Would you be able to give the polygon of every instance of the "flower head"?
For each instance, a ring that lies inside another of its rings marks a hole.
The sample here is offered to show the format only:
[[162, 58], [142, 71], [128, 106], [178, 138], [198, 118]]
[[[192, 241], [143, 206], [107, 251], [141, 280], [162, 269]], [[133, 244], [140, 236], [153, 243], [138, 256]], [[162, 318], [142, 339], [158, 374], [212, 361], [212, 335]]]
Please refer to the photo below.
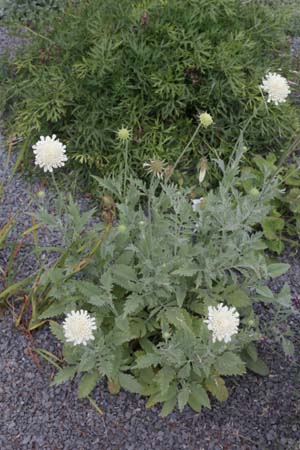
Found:
[[129, 140], [131, 137], [131, 130], [125, 127], [121, 127], [117, 132], [117, 137], [119, 140], [124, 142]]
[[68, 159], [65, 153], [66, 151], [66, 146], [61, 143], [57, 138], [56, 140], [56, 134], [51, 137], [45, 137], [41, 136], [39, 141], [34, 145], [32, 146], [35, 157], [35, 165], [43, 168], [44, 172], [53, 172], [53, 169], [64, 166], [65, 162]]
[[154, 159], [149, 162], [149, 163], [145, 163], [144, 162], [143, 167], [147, 169], [148, 173], [152, 173], [158, 177], [161, 180], [166, 173], [167, 167], [165, 161], [158, 159]]
[[193, 199], [191, 200], [192, 204], [193, 211], [195, 212], [199, 210], [204, 200], [204, 197], [202, 197], [198, 199]]
[[73, 311], [68, 314], [67, 315], [63, 325], [64, 334], [67, 342], [71, 343], [74, 345], [86, 345], [89, 340], [94, 340], [93, 332], [96, 328], [96, 324], [95, 319], [90, 316], [87, 311], [82, 310], [78, 311]]
[[273, 102], [277, 105], [286, 101], [286, 99], [290, 93], [290, 88], [286, 79], [278, 74], [269, 72], [265, 77], [262, 82], [260, 86], [261, 89], [268, 94], [268, 102]]
[[213, 124], [213, 120], [212, 116], [208, 113], [206, 112], [202, 112], [204, 113], [199, 114], [198, 119], [201, 125], [206, 128]]
[[238, 333], [239, 319], [239, 315], [234, 307], [229, 308], [221, 303], [216, 307], [208, 306], [208, 319], [204, 321], [207, 325], [209, 330], [213, 332], [213, 342], [217, 341], [223, 341], [227, 343], [231, 341], [232, 336]]

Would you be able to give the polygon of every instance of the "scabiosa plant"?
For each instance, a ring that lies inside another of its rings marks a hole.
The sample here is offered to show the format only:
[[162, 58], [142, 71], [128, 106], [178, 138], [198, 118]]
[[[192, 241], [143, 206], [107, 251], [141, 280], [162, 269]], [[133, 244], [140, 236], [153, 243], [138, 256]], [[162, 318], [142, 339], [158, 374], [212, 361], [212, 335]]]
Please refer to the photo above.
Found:
[[[65, 216], [72, 217], [67, 236], [75, 236], [63, 258], [39, 278], [38, 288], [35, 292], [39, 321], [71, 312], [62, 326], [52, 324], [51, 329], [64, 344], [64, 356], [70, 366], [57, 373], [54, 383], [59, 383], [79, 372], [84, 372], [79, 385], [79, 396], [88, 396], [101, 378], [106, 378], [110, 392], [117, 393], [121, 388], [150, 397], [147, 406], [163, 403], [162, 415], [168, 414], [177, 405], [181, 411], [187, 403], [196, 411], [210, 406], [210, 393], [222, 402], [229, 396], [222, 376], [243, 374], [248, 367], [259, 372], [263, 364], [256, 352], [254, 342], [260, 338], [259, 320], [252, 305], [260, 299], [276, 304], [276, 297], [263, 285], [266, 279], [283, 273], [288, 269], [287, 265], [270, 263], [260, 249], [264, 248], [261, 233], [251, 229], [264, 219], [272, 207], [269, 201], [279, 194], [277, 182], [266, 167], [259, 197], [239, 192], [243, 177], [240, 173], [239, 164], [244, 152], [243, 145], [227, 168], [222, 161], [218, 161], [224, 172], [219, 188], [205, 193], [205, 200], [198, 209], [190, 200], [192, 192], [153, 175], [147, 184], [131, 175], [124, 191], [124, 170], [118, 177], [96, 178], [114, 213], [114, 219], [107, 225], [101, 223], [86, 231], [85, 225], [91, 215], [81, 215], [73, 201]], [[282, 292], [278, 294], [279, 301], [289, 302], [285, 286]], [[56, 223], [51, 216], [45, 215], [45, 221]], [[93, 316], [97, 321], [97, 331], [93, 335], [96, 325]], [[83, 259], [78, 263], [78, 254]]]

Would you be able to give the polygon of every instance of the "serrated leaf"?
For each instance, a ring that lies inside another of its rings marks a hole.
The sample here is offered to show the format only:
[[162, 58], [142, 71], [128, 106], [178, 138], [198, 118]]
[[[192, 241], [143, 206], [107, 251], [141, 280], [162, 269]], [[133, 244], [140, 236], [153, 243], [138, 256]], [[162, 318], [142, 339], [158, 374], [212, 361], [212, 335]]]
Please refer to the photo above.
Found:
[[50, 322], [49, 320], [50, 328], [50, 329], [53, 334], [59, 341], [64, 342], [65, 340], [63, 329], [62, 325], [61, 325], [56, 322], [51, 320]]
[[177, 286], [176, 285], [175, 294], [176, 292], [176, 297], [177, 305], [180, 307], [182, 307], [183, 304], [187, 293], [187, 289], [186, 285], [182, 284]]
[[152, 353], [148, 353], [137, 358], [136, 360], [136, 364], [134, 368], [138, 368], [141, 369], [149, 367], [155, 367], [159, 364], [160, 360], [161, 359], [159, 355]]
[[118, 264], [114, 265], [111, 271], [112, 271], [113, 280], [115, 284], [129, 290], [135, 290], [136, 287], [135, 284], [137, 281], [137, 279], [135, 270], [131, 267], [127, 265], [123, 264]]
[[142, 387], [140, 383], [135, 379], [135, 377], [129, 374], [124, 373], [120, 373], [119, 376], [119, 382], [121, 386], [122, 387], [130, 392], [135, 393], [141, 393], [142, 389]]
[[170, 367], [166, 366], [165, 366], [157, 373], [155, 377], [155, 381], [159, 384], [160, 392], [164, 394], [165, 393], [167, 392], [170, 386], [176, 375], [175, 370]]
[[64, 302], [62, 303], [54, 303], [49, 307], [41, 314], [40, 314], [38, 318], [41, 319], [45, 319], [60, 316], [64, 314], [66, 310], [66, 303]]
[[127, 297], [125, 302], [123, 314], [126, 316], [137, 313], [138, 312], [144, 307], [144, 298], [134, 293]]
[[220, 402], [222, 402], [226, 401], [229, 395], [224, 381], [221, 377], [217, 376], [212, 377], [206, 381], [205, 385], [208, 391], [212, 393]]
[[269, 374], [269, 370], [268, 367], [264, 361], [259, 358], [257, 358], [256, 361], [254, 361], [250, 359], [246, 361], [246, 367], [253, 372], [262, 376], [265, 376]]
[[283, 336], [282, 335], [281, 341], [283, 349], [284, 352], [286, 356], [288, 356], [292, 357], [294, 354], [295, 350], [293, 342], [289, 340]]
[[235, 289], [234, 291], [229, 294], [226, 293], [226, 302], [231, 305], [237, 307], [235, 308], [246, 307], [250, 305], [251, 305], [251, 300], [247, 294], [241, 289]]
[[176, 395], [173, 396], [167, 400], [165, 402], [162, 408], [161, 412], [161, 416], [164, 417], [168, 416], [173, 410], [175, 408], [177, 399]]
[[51, 384], [52, 385], [58, 385], [67, 381], [71, 379], [76, 374], [77, 370], [77, 366], [67, 366], [67, 367], [60, 369], [55, 376]]
[[92, 370], [95, 366], [96, 362], [96, 355], [94, 351], [93, 352], [89, 351], [86, 351], [82, 356], [80, 362], [78, 366], [78, 371], [88, 371]]
[[226, 352], [222, 355], [218, 357], [214, 363], [214, 366], [216, 370], [217, 370], [219, 374], [224, 375], [230, 376], [231, 375], [240, 375], [246, 372], [245, 365], [245, 364], [238, 355], [228, 351], [229, 352]]
[[81, 378], [78, 389], [78, 398], [81, 399], [86, 397], [89, 395], [96, 385], [100, 378], [100, 376], [99, 372], [95, 370], [89, 373], [84, 374]]
[[188, 402], [192, 409], [193, 409], [197, 412], [201, 412], [202, 405], [203, 406], [209, 408], [211, 408], [210, 400], [206, 391], [200, 384], [197, 384], [193, 383], [191, 387], [191, 393], [190, 393]]
[[189, 397], [190, 393], [190, 389], [186, 386], [184, 386], [180, 391], [178, 394], [178, 407], [180, 411], [181, 413], [188, 402]]
[[289, 270], [290, 266], [289, 264], [281, 263], [274, 263], [268, 265], [268, 270], [269, 276], [273, 277], [272, 278], [280, 276], [287, 272]]
[[187, 265], [175, 270], [176, 271], [171, 272], [171, 275], [176, 276], [189, 277], [193, 276], [199, 271], [199, 267], [195, 266], [197, 265], [190, 264], [192, 265]]

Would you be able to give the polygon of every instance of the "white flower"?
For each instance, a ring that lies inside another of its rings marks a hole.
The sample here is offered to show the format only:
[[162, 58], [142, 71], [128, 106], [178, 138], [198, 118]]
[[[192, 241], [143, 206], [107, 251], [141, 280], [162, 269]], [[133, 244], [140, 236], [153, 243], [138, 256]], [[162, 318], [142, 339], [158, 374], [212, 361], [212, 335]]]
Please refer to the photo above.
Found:
[[87, 345], [88, 340], [94, 340], [93, 332], [96, 328], [96, 323], [95, 319], [90, 316], [87, 311], [81, 310], [79, 311], [73, 311], [67, 315], [63, 325], [64, 334], [67, 342], [71, 343], [74, 345]]
[[202, 202], [203, 202], [204, 198], [205, 197], [202, 197], [198, 199], [194, 199], [190, 200], [192, 201], [192, 207], [194, 212], [198, 211]]
[[286, 101], [286, 99], [290, 93], [290, 88], [286, 79], [278, 74], [269, 72], [265, 77], [260, 87], [262, 90], [268, 94], [268, 102], [273, 102], [277, 105]]
[[44, 169], [44, 172], [53, 172], [53, 169], [64, 166], [67, 157], [65, 154], [66, 150], [66, 146], [61, 143], [57, 138], [56, 140], [56, 134], [51, 137], [45, 137], [41, 136], [39, 141], [32, 147], [35, 155], [35, 164], [40, 167]]
[[221, 303], [216, 307], [208, 306], [208, 319], [204, 321], [208, 325], [208, 329], [213, 332], [213, 342], [217, 341], [223, 341], [227, 343], [231, 341], [232, 336], [238, 333], [239, 319], [239, 315], [234, 307], [229, 308]]

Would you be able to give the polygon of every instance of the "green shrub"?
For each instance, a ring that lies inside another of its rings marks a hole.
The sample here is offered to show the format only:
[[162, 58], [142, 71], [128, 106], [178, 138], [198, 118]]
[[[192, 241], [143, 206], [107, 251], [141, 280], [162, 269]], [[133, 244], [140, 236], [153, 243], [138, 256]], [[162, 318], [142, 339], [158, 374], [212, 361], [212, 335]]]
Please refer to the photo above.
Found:
[[116, 130], [123, 125], [133, 129], [131, 156], [132, 167], [139, 170], [141, 163], [154, 155], [174, 161], [185, 144], [185, 137], [191, 134], [198, 112], [208, 111], [214, 118], [214, 126], [208, 134], [203, 130], [193, 144], [193, 151], [186, 162], [187, 169], [209, 152], [210, 144], [224, 154], [231, 154], [231, 146], [250, 117], [255, 116], [248, 126], [244, 136], [253, 153], [271, 150], [279, 151], [298, 126], [295, 110], [290, 104], [265, 107], [258, 85], [266, 72], [282, 69], [288, 77], [288, 57], [282, 57], [282, 48], [288, 43], [283, 32], [285, 19], [281, 11], [260, 1], [243, 2], [239, 0], [148, 0], [143, 2], [130, 0], [93, 0], [69, 6], [64, 13], [49, 13], [49, 20], [31, 34], [31, 45], [20, 53], [11, 66], [11, 81], [7, 80], [7, 109], [11, 114], [11, 128], [14, 133], [30, 138], [28, 144], [35, 142], [38, 136], [55, 133], [67, 144], [69, 154], [76, 166], [108, 173], [117, 167], [119, 150], [114, 144]]
[[[268, 262], [261, 251], [265, 248], [260, 233], [251, 233], [252, 227], [263, 220], [270, 210], [270, 200], [279, 193], [276, 183], [266, 164], [264, 178], [259, 196], [243, 195], [236, 189], [246, 178], [239, 175], [239, 163], [243, 153], [239, 150], [229, 166], [225, 169], [222, 161], [217, 161], [223, 173], [219, 188], [208, 193], [199, 208], [194, 210], [188, 198], [189, 191], [178, 191], [178, 186], [162, 183], [158, 192], [159, 181], [153, 178], [149, 188], [139, 179], [131, 179], [125, 187], [123, 177], [98, 179], [99, 184], [105, 191], [104, 204], [112, 213], [104, 235], [105, 224], [101, 223], [87, 230], [88, 214], [81, 216], [74, 202], [70, 201], [66, 211], [65, 252], [54, 266], [40, 274], [34, 288], [35, 308], [37, 315], [31, 322], [32, 329], [42, 320], [60, 316], [71, 311], [86, 310], [97, 322], [94, 338], [85, 345], [75, 345], [65, 340], [65, 328], [51, 320], [52, 331], [64, 344], [64, 358], [69, 365], [58, 372], [53, 383], [61, 383], [79, 373], [83, 373], [79, 387], [79, 397], [87, 397], [101, 378], [106, 378], [111, 392], [116, 393], [122, 387], [149, 397], [148, 406], [158, 403], [164, 403], [162, 414], [166, 416], [178, 404], [181, 411], [187, 403], [197, 411], [211, 406], [207, 391], [222, 402], [229, 396], [222, 376], [243, 374], [247, 367], [262, 374], [267, 372], [267, 368], [257, 355], [254, 343], [259, 337], [258, 319], [253, 308], [254, 303], [261, 300], [274, 304], [289, 305], [289, 290], [286, 285], [276, 296], [263, 284], [263, 280], [280, 275], [288, 269], [288, 265]], [[237, 308], [240, 318], [240, 328], [229, 342], [214, 341], [205, 321], [209, 307], [221, 303]], [[42, 212], [39, 218], [54, 227], [58, 219]]]

